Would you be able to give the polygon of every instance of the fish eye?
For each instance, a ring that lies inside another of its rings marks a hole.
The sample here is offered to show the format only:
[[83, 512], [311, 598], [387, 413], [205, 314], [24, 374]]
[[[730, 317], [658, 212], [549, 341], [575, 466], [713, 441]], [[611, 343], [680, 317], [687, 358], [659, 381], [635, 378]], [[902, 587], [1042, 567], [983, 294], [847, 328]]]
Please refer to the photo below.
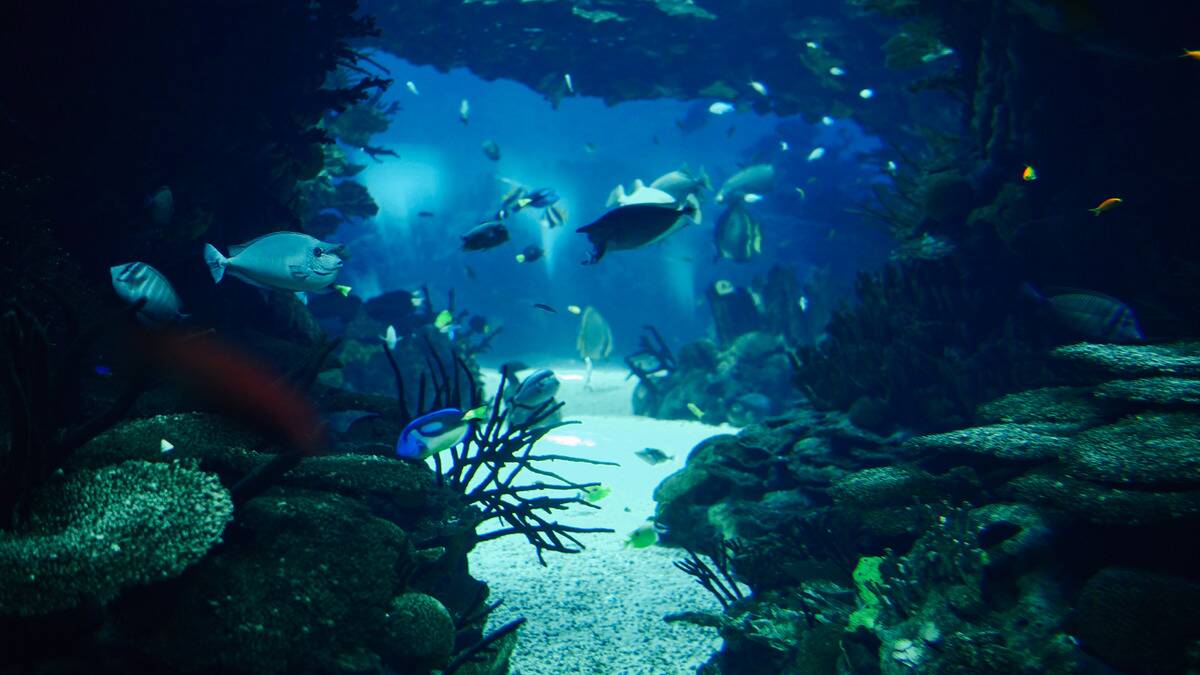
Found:
[[313, 255], [319, 257], [323, 255], [323, 250], [319, 247], [315, 247], [313, 250]]

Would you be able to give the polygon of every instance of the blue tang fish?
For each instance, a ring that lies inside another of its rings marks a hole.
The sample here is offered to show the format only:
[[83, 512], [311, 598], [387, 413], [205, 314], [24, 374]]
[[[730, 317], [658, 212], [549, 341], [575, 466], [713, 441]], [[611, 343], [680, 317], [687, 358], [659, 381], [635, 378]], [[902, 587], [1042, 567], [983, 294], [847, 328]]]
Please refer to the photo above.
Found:
[[413, 420], [403, 429], [395, 446], [398, 458], [424, 460], [448, 449], [464, 440], [469, 430], [469, 423], [474, 420], [481, 419], [486, 411], [486, 406], [465, 412], [455, 408], [447, 408], [428, 413]]

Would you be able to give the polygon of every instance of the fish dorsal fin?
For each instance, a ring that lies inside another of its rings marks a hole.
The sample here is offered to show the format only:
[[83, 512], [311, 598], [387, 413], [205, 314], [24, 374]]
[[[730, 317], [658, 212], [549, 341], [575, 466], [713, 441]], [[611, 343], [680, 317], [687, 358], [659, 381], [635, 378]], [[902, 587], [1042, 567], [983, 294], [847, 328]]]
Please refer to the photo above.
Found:
[[646, 187], [641, 179], [634, 179], [633, 186], [634, 184], [634, 192], [642, 189]]
[[231, 258], [236, 256], [243, 251], [261, 240], [279, 233], [275, 232], [262, 235], [241, 244], [229, 245], [229, 257]]
[[1075, 287], [1059, 286], [1046, 286], [1041, 289], [1047, 297], [1070, 294], [1083, 295], [1106, 300], [1121, 305], [1126, 305], [1126, 303], [1117, 298], [1094, 290]]

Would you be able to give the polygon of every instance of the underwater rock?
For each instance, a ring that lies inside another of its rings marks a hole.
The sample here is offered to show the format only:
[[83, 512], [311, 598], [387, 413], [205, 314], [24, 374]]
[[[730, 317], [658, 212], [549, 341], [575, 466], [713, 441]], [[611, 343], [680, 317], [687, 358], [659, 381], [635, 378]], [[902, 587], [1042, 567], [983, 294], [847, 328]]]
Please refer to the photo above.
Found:
[[707, 520], [716, 534], [727, 539], [743, 540], [762, 537], [776, 530], [796, 514], [812, 507], [813, 503], [800, 492], [791, 490], [766, 492], [760, 499], [753, 500], [729, 499], [714, 505], [707, 510]]
[[453, 619], [447, 610], [437, 599], [423, 593], [407, 592], [395, 598], [390, 611], [385, 616], [387, 637], [383, 641], [380, 653], [385, 663], [399, 672], [422, 672], [444, 667], [453, 652], [455, 644], [455, 627]]
[[1025, 424], [1037, 422], [1061, 424], [1083, 424], [1095, 422], [1102, 418], [1106, 408], [1094, 401], [1088, 388], [1063, 386], [1059, 387], [1048, 387], [1013, 393], [982, 405], [977, 409], [977, 415], [981, 421], [992, 423], [1008, 423]]
[[1195, 642], [1198, 636], [1195, 621], [1195, 608], [1200, 605], [1200, 584], [1193, 580], [1142, 570], [1112, 567], [1099, 571], [1088, 580], [1080, 593], [1074, 624], [1074, 633], [1085, 648], [1122, 672], [1139, 674], [1182, 672], [1195, 667]]
[[746, 333], [761, 330], [763, 318], [750, 292], [745, 287], [736, 287], [728, 280], [720, 280], [708, 288], [706, 294], [712, 315], [718, 343], [725, 347], [731, 346], [734, 340]]
[[855, 426], [869, 431], [880, 432], [886, 431], [893, 424], [893, 417], [886, 401], [877, 397], [863, 396], [857, 399], [850, 407], [848, 411], [848, 417]]
[[1071, 474], [1077, 477], [1097, 482], [1118, 484], [1134, 488], [1166, 488], [1182, 486], [1195, 487], [1200, 485], [1200, 415], [1188, 412], [1165, 412], [1161, 413], [1144, 413], [1127, 417], [1115, 423], [1084, 431], [1072, 440], [1066, 462]]
[[1070, 445], [1071, 433], [1078, 428], [1071, 424], [1024, 424], [1002, 423], [912, 438], [904, 444], [915, 451], [939, 453], [962, 452], [993, 457], [1000, 460], [1018, 462], [1039, 462], [1054, 459], [1064, 454]]
[[324, 673], [346, 671], [339, 661], [350, 656], [354, 663], [364, 662], [363, 652], [382, 653], [386, 648], [394, 658], [406, 645], [390, 644], [384, 618], [402, 589], [397, 571], [409, 562], [411, 549], [404, 531], [387, 521], [374, 517], [367, 507], [343, 496], [277, 487], [239, 507], [236, 530], [230, 532], [221, 551], [193, 568], [188, 583], [123, 609], [118, 619], [120, 633], [135, 641], [140, 649], [183, 671]]
[[1117, 380], [1099, 385], [1094, 392], [1096, 398], [1103, 400], [1124, 402], [1164, 408], [1193, 408], [1200, 407], [1200, 379], [1189, 379], [1174, 377], [1151, 377], [1132, 380]]
[[201, 559], [219, 540], [234, 511], [231, 497], [214, 476], [176, 463], [152, 463], [132, 461], [101, 469], [80, 471], [42, 487], [32, 495], [29, 520], [10, 532], [0, 532], [0, 614], [35, 615], [72, 608], [84, 602], [108, 603], [124, 588], [174, 578]]
[[[256, 447], [264, 441], [261, 436], [224, 417], [210, 413], [193, 412], [159, 415], [148, 418], [127, 420], [102, 433], [71, 455], [67, 467], [100, 467], [131, 459], [151, 461], [169, 461], [184, 457], [197, 457], [202, 458], [221, 455], [235, 448], [247, 449]], [[163, 453], [161, 443], [165, 439], [175, 447], [168, 453]]]
[[1200, 342], [1179, 342], [1160, 345], [1126, 345], [1082, 343], [1060, 347], [1053, 350], [1052, 355], [1065, 363], [1077, 365], [1085, 370], [1098, 374], [1128, 379], [1158, 376], [1179, 376], [1200, 377]]
[[1138, 489], [1121, 489], [1074, 478], [1057, 469], [1048, 468], [1030, 472], [1011, 481], [1003, 491], [1018, 500], [1057, 509], [1089, 522], [1101, 524], [1135, 526], [1167, 521], [1194, 518], [1200, 515], [1200, 491], [1154, 492]]
[[1047, 513], [1031, 505], [1016, 503], [995, 503], [981, 506], [971, 511], [970, 518], [975, 530], [975, 537], [980, 547], [988, 553], [987, 568], [993, 570], [1003, 568], [1004, 574], [1010, 576], [1030, 568], [1050, 555], [1055, 541], [1055, 528], [1057, 524]]
[[909, 506], [917, 502], [926, 502], [949, 498], [953, 495], [974, 492], [978, 487], [978, 481], [968, 469], [961, 469], [939, 476], [935, 476], [921, 469], [906, 465], [891, 465], [860, 470], [835, 482], [827, 492], [836, 505], [858, 507]]
[[922, 206], [926, 216], [944, 226], [960, 226], [972, 209], [975, 199], [973, 187], [967, 179], [951, 172], [929, 176], [920, 186]]

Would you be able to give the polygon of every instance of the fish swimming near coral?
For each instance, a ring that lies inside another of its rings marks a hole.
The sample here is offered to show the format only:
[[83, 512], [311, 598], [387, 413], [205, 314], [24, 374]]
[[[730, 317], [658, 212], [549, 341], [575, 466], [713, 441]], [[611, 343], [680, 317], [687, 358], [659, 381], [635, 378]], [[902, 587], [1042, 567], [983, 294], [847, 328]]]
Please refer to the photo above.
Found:
[[544, 255], [544, 251], [540, 246], [534, 245], [526, 246], [521, 253], [517, 254], [515, 258], [518, 263], [531, 263], [541, 259]]
[[751, 193], [764, 194], [770, 192], [774, 184], [776, 170], [772, 164], [755, 164], [747, 167], [735, 173], [723, 183], [716, 196], [716, 201], [721, 202], [730, 197], [734, 197], [742, 193]]
[[454, 408], [448, 408], [428, 413], [417, 418], [408, 423], [399, 436], [396, 446], [396, 456], [404, 459], [423, 460], [438, 454], [463, 441], [468, 433], [470, 423], [483, 417], [486, 411], [486, 405], [467, 412]]
[[321, 292], [333, 285], [342, 266], [345, 253], [345, 246], [324, 242], [300, 232], [281, 231], [268, 234], [229, 248], [230, 256], [224, 256], [211, 244], [205, 244], [204, 257], [215, 283], [219, 283], [226, 273], [258, 287], [290, 291]]
[[398, 342], [398, 338], [396, 330], [394, 326], [389, 324], [386, 328], [385, 333], [380, 338], [384, 343], [388, 349], [394, 351]]
[[[551, 369], [539, 369], [527, 376], [506, 396], [508, 408], [508, 423], [513, 426], [523, 426], [548, 403], [552, 401], [562, 384]], [[540, 421], [539, 426], [557, 424], [561, 419], [561, 413], [557, 412]]]
[[604, 485], [593, 485], [582, 489], [584, 501], [594, 504], [604, 499], [612, 493], [612, 489]]
[[1094, 291], [1074, 290], [1045, 296], [1031, 284], [1026, 283], [1021, 287], [1025, 294], [1047, 307], [1060, 324], [1069, 330], [1088, 339], [1112, 343], [1135, 343], [1144, 341], [1145, 337], [1131, 308], [1119, 300]]
[[646, 548], [655, 544], [658, 540], [658, 532], [656, 528], [653, 524], [645, 524], [632, 531], [627, 537], [625, 544], [625, 548]]
[[120, 299], [130, 305], [144, 299], [144, 304], [137, 310], [136, 319], [148, 328], [159, 328], [171, 323], [183, 320], [187, 316], [181, 312], [182, 303], [176, 291], [164, 275], [152, 266], [142, 262], [131, 262], [111, 267], [110, 274], [114, 290]]
[[695, 214], [697, 208], [689, 202], [677, 207], [673, 204], [652, 204], [644, 203], [621, 206], [609, 211], [594, 222], [575, 230], [586, 235], [594, 248], [584, 264], [596, 264], [608, 250], [632, 250], [659, 241], [676, 230], [685, 219]]
[[579, 332], [577, 338], [577, 349], [586, 364], [586, 372], [584, 382], [584, 389], [590, 388], [590, 381], [595, 361], [602, 360], [611, 354], [613, 347], [613, 336], [611, 328], [606, 320], [595, 308], [588, 306], [583, 312]]

